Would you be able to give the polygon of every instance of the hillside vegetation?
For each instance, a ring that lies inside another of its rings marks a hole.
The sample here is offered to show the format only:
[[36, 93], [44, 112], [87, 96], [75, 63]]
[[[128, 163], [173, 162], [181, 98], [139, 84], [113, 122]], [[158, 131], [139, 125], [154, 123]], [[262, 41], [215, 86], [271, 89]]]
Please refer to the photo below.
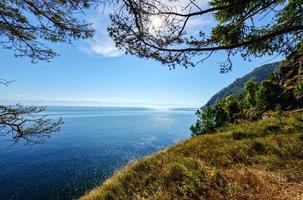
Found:
[[213, 104], [201, 107], [196, 113], [197, 117], [197, 120], [195, 124], [190, 127], [193, 136], [204, 134], [207, 134], [230, 123], [234, 123], [245, 120], [249, 120], [249, 121], [261, 119], [264, 112], [273, 111], [282, 112], [282, 110], [295, 110], [303, 107], [303, 54], [300, 49], [296, 51], [285, 60], [279, 64], [279, 70], [266, 79], [259, 83], [249, 79], [245, 84], [244, 91], [237, 96], [230, 95], [222, 99], [220, 99]]
[[275, 63], [268, 64], [258, 67], [251, 72], [244, 76], [235, 80], [233, 83], [219, 91], [214, 96], [210, 98], [206, 105], [212, 105], [230, 95], [234, 97], [238, 96], [239, 95], [244, 92], [244, 87], [247, 81], [256, 81], [254, 82], [259, 83], [262, 81], [266, 79], [273, 74], [273, 73], [278, 71], [279, 67], [279, 62], [275, 62]]
[[83, 200], [156, 199], [162, 200], [169, 199], [235, 199], [239, 200], [244, 199], [260, 200], [271, 199], [281, 200], [286, 199], [300, 199], [303, 191], [303, 113], [287, 113], [284, 117], [273, 113], [266, 113], [266, 119], [253, 122], [245, 122], [238, 124], [232, 124], [209, 134], [195, 137], [154, 155], [135, 162], [121, 170], [117, 171], [113, 177], [109, 179], [102, 185], [81, 198]]

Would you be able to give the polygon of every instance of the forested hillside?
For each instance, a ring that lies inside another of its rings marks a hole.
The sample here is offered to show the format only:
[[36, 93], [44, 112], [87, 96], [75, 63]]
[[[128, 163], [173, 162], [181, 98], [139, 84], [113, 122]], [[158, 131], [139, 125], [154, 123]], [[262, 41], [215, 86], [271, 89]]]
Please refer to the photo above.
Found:
[[256, 81], [254, 82], [259, 83], [267, 78], [271, 75], [276, 71], [278, 70], [278, 66], [279, 62], [275, 62], [275, 63], [268, 64], [258, 67], [248, 74], [242, 77], [237, 79], [231, 84], [218, 92], [208, 101], [206, 105], [211, 105], [215, 104], [218, 100], [223, 99], [228, 96], [231, 95], [235, 97], [244, 92], [244, 87], [246, 82], [249, 80]]

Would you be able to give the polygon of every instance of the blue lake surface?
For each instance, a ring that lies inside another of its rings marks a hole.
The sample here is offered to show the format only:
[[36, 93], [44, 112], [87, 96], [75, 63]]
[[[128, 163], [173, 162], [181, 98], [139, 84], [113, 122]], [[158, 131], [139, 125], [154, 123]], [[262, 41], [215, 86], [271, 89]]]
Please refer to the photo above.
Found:
[[56, 118], [63, 117], [64, 125], [62, 125], [61, 131], [52, 134], [51, 138], [46, 140], [43, 144], [31, 145], [26, 146], [19, 144], [12, 145], [11, 141], [4, 137], [0, 138], [0, 200], [18, 200], [75, 199], [96, 186], [101, 184], [105, 179], [112, 175], [115, 170], [134, 160], [153, 153], [160, 149], [165, 148], [179, 141], [190, 137], [189, 127], [195, 122], [194, 109], [180, 109], [162, 110], [139, 108], [105, 108], [83, 107], [49, 107], [47, 113], [50, 118]]

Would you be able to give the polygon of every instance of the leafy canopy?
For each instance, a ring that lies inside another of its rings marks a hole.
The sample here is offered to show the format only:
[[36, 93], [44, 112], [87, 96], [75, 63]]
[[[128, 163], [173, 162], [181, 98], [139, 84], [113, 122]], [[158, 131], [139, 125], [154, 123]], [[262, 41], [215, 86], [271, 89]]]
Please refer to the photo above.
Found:
[[[111, 15], [112, 23], [108, 30], [116, 45], [127, 53], [133, 54], [141, 57], [154, 59], [172, 68], [177, 65], [194, 66], [202, 62], [217, 51], [224, 51], [227, 55], [226, 61], [221, 63], [221, 72], [228, 72], [232, 66], [230, 56], [240, 52], [244, 59], [254, 56], [259, 56], [279, 54], [287, 55], [302, 42], [303, 30], [303, 0], [208, 0], [208, 6], [201, 0], [87, 0], [45, 0], [41, 1], [31, 0], [2, 0], [0, 4], [0, 43], [3, 48], [12, 49], [16, 56], [29, 56], [33, 61], [44, 60], [49, 60], [57, 54], [46, 45], [44, 41], [57, 42], [70, 42], [74, 39], [82, 39], [92, 37], [95, 29], [90, 24], [80, 20], [81, 16], [90, 5], [100, 5], [113, 4], [114, 11]], [[215, 21], [210, 30], [197, 26], [191, 31], [192, 21], [202, 21], [210, 17]]]
[[291, 100], [292, 97], [294, 97], [295, 93], [291, 95], [284, 88], [277, 84], [276, 80], [272, 77], [265, 80], [258, 84], [252, 81], [247, 81], [245, 88], [245, 93], [240, 95], [236, 99], [232, 96], [228, 96], [213, 105], [208, 105], [207, 107], [203, 107], [196, 112], [197, 118], [197, 122], [190, 128], [193, 136], [213, 132], [216, 128], [220, 128], [229, 123], [233, 123], [240, 120], [253, 120], [257, 119], [262, 116], [262, 113], [267, 110], [278, 110], [281, 114], [283, 109], [291, 106], [295, 106]]
[[[154, 59], [172, 68], [178, 65], [182, 65], [186, 67], [195, 65], [203, 61], [217, 51], [224, 51], [227, 55], [227, 60], [221, 64], [221, 72], [231, 71], [232, 63], [229, 56], [239, 53], [246, 59], [252, 56], [259, 56], [279, 54], [289, 55], [298, 44], [302, 42], [303, 34], [303, 0], [210, 0], [208, 7], [203, 6], [199, 0], [172, 0], [168, 1], [160, 0], [122, 0], [120, 6], [116, 7], [115, 12], [111, 16], [112, 23], [108, 31], [118, 47], [128, 53], [141, 57]], [[199, 20], [203, 21], [205, 17], [211, 17], [216, 21], [209, 32], [202, 27], [195, 27], [199, 30], [193, 32], [189, 30], [191, 20]]]
[[0, 106], [0, 136], [9, 136], [15, 142], [23, 141], [26, 144], [40, 143], [45, 138], [50, 137], [50, 133], [55, 132], [60, 130], [60, 125], [63, 123], [61, 118], [58, 120], [47, 119], [46, 116], [41, 114], [41, 112], [45, 111], [47, 107], [33, 107], [35, 106], [25, 107], [20, 105], [12, 106]]
[[94, 32], [91, 24], [80, 21], [80, 15], [83, 9], [87, 8], [92, 4], [97, 2], [93, 0], [25, 0], [0, 0], [0, 44], [3, 48], [13, 50], [15, 56], [23, 56], [30, 57], [34, 63], [39, 60], [49, 60], [58, 54], [45, 45], [45, 41], [54, 42], [70, 42], [75, 39], [82, 39], [92, 37]]

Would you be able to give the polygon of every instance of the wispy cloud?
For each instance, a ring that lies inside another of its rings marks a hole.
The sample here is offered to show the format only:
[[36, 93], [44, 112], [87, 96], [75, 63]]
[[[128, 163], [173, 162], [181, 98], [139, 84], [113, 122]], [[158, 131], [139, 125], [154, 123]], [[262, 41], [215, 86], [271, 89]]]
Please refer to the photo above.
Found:
[[109, 36], [107, 30], [107, 28], [109, 24], [109, 19], [110, 9], [106, 7], [101, 7], [100, 5], [100, 7], [96, 9], [96, 13], [95, 16], [92, 16], [87, 20], [92, 23], [96, 31], [95, 37], [85, 42], [80, 48], [82, 50], [86, 52], [86, 53], [98, 55], [111, 58], [116, 57], [123, 55], [123, 52], [117, 48], [112, 40]]
[[91, 41], [89, 43], [89, 48], [92, 53], [106, 57], [117, 57], [122, 55], [124, 53], [118, 49], [115, 45], [113, 41], [106, 37], [102, 37], [100, 38], [95, 38]]

